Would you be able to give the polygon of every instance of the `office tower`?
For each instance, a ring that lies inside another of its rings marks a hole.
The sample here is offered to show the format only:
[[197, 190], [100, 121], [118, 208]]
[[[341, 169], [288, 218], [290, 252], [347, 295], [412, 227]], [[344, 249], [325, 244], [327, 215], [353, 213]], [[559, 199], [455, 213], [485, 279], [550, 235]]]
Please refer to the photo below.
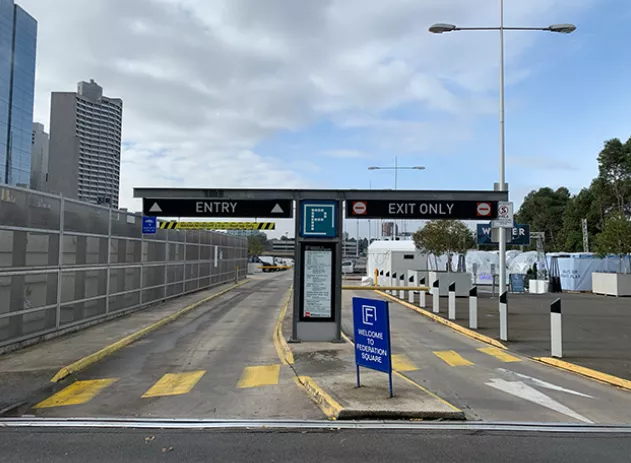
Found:
[[0, 0], [0, 183], [29, 187], [31, 171], [31, 148], [34, 94], [37, 32], [37, 21], [19, 6], [14, 4], [13, 0]]
[[32, 132], [32, 144], [31, 169], [30, 188], [34, 190], [47, 191], [47, 183], [49, 160], [49, 134], [44, 131], [44, 125], [40, 123], [34, 122]]
[[53, 92], [51, 101], [48, 191], [72, 198], [118, 208], [119, 197], [122, 116], [123, 104], [121, 99], [103, 96], [103, 89], [93, 79], [88, 82], [78, 82], [77, 92]]
[[382, 236], [385, 237], [394, 237], [398, 235], [398, 225], [393, 222], [384, 222], [382, 225]]

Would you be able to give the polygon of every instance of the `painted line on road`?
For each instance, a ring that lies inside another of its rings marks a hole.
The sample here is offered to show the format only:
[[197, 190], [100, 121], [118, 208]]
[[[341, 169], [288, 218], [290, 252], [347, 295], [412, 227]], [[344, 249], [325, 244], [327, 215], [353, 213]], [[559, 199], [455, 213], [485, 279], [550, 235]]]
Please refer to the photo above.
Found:
[[470, 366], [475, 364], [467, 360], [460, 355], [456, 352], [452, 350], [447, 351], [435, 351], [433, 352], [436, 356], [440, 358], [446, 363], [451, 366]]
[[55, 383], [60, 381], [70, 375], [78, 372], [98, 362], [104, 358], [131, 344], [141, 338], [161, 327], [175, 320], [203, 304], [208, 302], [233, 290], [248, 283], [248, 280], [246, 280], [198, 301], [135, 332], [113, 343], [98, 351], [80, 359], [73, 363], [60, 369], [50, 381]]
[[161, 397], [165, 396], [180, 395], [188, 393], [192, 390], [206, 372], [205, 370], [199, 370], [197, 371], [186, 372], [171, 374], [172, 373], [166, 374], [159, 380], [146, 392], [140, 397], [144, 398]]
[[[393, 368], [393, 373], [404, 380], [427, 394], [450, 408], [454, 411], [463, 414], [461, 419], [465, 419], [465, 415], [463, 411], [451, 403], [435, 394], [405, 375], [399, 371]], [[354, 346], [354, 342], [342, 331], [341, 336], [345, 341]]]
[[274, 365], [269, 365], [251, 366], [245, 368], [237, 385], [238, 388], [248, 388], [278, 384], [281, 365], [276, 364]]
[[487, 347], [485, 348], [478, 348], [477, 350], [481, 352], [494, 357], [502, 361], [507, 363], [514, 362], [519, 362], [522, 360], [519, 358], [509, 354], [505, 351], [494, 347]]
[[457, 323], [452, 322], [432, 313], [384, 292], [376, 290], [376, 293], [408, 308], [441, 324], [445, 325], [462, 334], [473, 339], [477, 340], [501, 349], [508, 349], [505, 345], [494, 339], [458, 325]]
[[403, 354], [393, 354], [391, 357], [393, 370], [404, 372], [407, 371], [414, 371], [418, 370], [418, 368], [407, 355]]
[[310, 376], [298, 376], [293, 379], [297, 385], [305, 390], [307, 394], [323, 413], [331, 419], [336, 420], [343, 410], [343, 407], [316, 383]]
[[38, 409], [65, 406], [84, 404], [92, 399], [107, 387], [118, 381], [118, 378], [103, 379], [80, 381], [76, 381], [70, 385], [37, 404], [33, 408]]
[[556, 367], [563, 370], [568, 371], [593, 379], [631, 391], [631, 381], [602, 372], [550, 357], [533, 357], [533, 360]]
[[273, 343], [279, 358], [284, 365], [294, 365], [294, 359], [293, 354], [288, 344], [283, 335], [282, 329], [283, 321], [287, 312], [293, 289], [293, 285], [291, 285], [287, 292], [281, 307], [278, 318], [275, 325], [273, 335]]

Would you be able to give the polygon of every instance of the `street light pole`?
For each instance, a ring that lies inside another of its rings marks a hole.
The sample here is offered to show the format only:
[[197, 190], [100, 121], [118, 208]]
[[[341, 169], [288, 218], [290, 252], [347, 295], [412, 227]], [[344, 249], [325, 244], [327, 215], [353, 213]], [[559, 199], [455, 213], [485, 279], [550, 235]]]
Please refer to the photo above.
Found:
[[[424, 170], [425, 168], [424, 166], [420, 166], [402, 167], [398, 166], [398, 156], [395, 156], [394, 161], [394, 167], [388, 166], [382, 167], [378, 166], [374, 166], [368, 167], [368, 170], [394, 170], [394, 190], [397, 191], [398, 175], [398, 170]], [[394, 231], [394, 238], [396, 239], [398, 234], [396, 228], [396, 221], [393, 221], [394, 226], [395, 230]]]
[[[500, 127], [500, 132], [499, 136], [500, 140], [499, 175], [499, 191], [505, 191], [505, 93], [505, 83], [504, 76], [505, 72], [504, 55], [504, 0], [500, 0], [500, 63], [500, 115], [499, 119]], [[500, 296], [504, 294], [506, 290], [506, 229], [502, 227], [499, 230], [499, 292]], [[500, 329], [500, 336], [501, 340], [506, 341], [507, 333], [507, 329]], [[505, 327], [507, 322], [504, 319], [502, 326]]]
[[[574, 32], [576, 30], [576, 26], [572, 24], [556, 24], [545, 27], [504, 27], [504, 0], [500, 0], [500, 23], [499, 27], [458, 27], [452, 24], [436, 23], [429, 28], [429, 32], [439, 34], [456, 31], [493, 31], [498, 30], [500, 35], [500, 144], [499, 171], [499, 184], [497, 188], [498, 191], [507, 191], [505, 180], [505, 87], [504, 72], [505, 68], [504, 59], [504, 30], [519, 31], [543, 31], [567, 34]], [[506, 228], [499, 228], [499, 290], [500, 296], [506, 291]], [[507, 322], [500, 309], [500, 340], [507, 341]], [[500, 307], [502, 306], [501, 299], [500, 297]]]

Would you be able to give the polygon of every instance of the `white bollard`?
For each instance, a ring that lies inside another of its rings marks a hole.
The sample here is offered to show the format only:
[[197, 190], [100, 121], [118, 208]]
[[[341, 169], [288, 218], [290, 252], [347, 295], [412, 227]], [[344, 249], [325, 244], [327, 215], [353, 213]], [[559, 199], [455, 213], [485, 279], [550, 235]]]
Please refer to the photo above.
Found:
[[[391, 282], [391, 286], [392, 286], [396, 287], [398, 284], [397, 274], [395, 273], [392, 274]], [[395, 290], [391, 290], [390, 294], [396, 297], [397, 295], [397, 291]]]
[[[407, 284], [404, 273], [403, 275], [402, 273], [400, 276], [400, 286], [403, 287], [407, 286]], [[399, 298], [403, 300], [405, 299], [405, 291], [406, 290], [402, 289], [400, 290], [399, 291]]]
[[[408, 302], [413, 304], [414, 302], [414, 291], [410, 290], [408, 292]], [[414, 286], [414, 277], [413, 275], [409, 277], [408, 282], [408, 286]]]
[[451, 282], [449, 286], [448, 303], [448, 316], [449, 320], [456, 320], [456, 292], [455, 294], [456, 287], [455, 282]]
[[507, 341], [507, 293], [506, 291], [500, 295], [499, 311], [500, 313], [500, 340]]
[[437, 280], [433, 282], [432, 287], [433, 303], [433, 307], [432, 308], [434, 313], [439, 313], [439, 280]]
[[[426, 307], [426, 293], [425, 289], [420, 291], [419, 300], [419, 305], [422, 309]], [[419, 286], [424, 286], [425, 284], [425, 279], [423, 276], [419, 282]]]
[[561, 304], [561, 299], [559, 298], [552, 303], [550, 307], [551, 327], [551, 357], [562, 358], [562, 327]]
[[[386, 272], [385, 277], [386, 282], [386, 286], [391, 286], [392, 284], [392, 282], [390, 276], [390, 272]], [[391, 291], [389, 290], [384, 291], [388, 294], [391, 294]]]
[[477, 290], [477, 286], [473, 286], [470, 290], [469, 295], [469, 327], [472, 329], [478, 329], [478, 309]]

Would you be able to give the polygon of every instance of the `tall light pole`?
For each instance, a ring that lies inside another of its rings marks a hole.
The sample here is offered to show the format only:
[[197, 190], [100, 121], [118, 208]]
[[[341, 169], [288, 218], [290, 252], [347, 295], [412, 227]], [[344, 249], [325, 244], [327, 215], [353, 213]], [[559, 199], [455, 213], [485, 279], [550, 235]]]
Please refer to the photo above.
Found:
[[[499, 185], [496, 187], [500, 191], [507, 191], [507, 186], [505, 182], [505, 111], [504, 96], [505, 92], [504, 73], [504, 30], [517, 31], [542, 31], [568, 34], [576, 31], [576, 26], [572, 24], [556, 24], [545, 27], [504, 27], [504, 0], [500, 0], [500, 23], [499, 27], [458, 27], [452, 24], [439, 23], [432, 25], [429, 29], [430, 32], [439, 34], [448, 32], [461, 31], [499, 31], [500, 39], [500, 117], [499, 117], [500, 129]], [[501, 296], [506, 290], [506, 229], [500, 227], [499, 232], [499, 292]], [[500, 338], [505, 341], [507, 337], [506, 320], [501, 320], [500, 324], [503, 329], [500, 330]]]
[[[399, 170], [425, 170], [425, 166], [398, 166], [398, 158], [399, 157], [395, 156], [394, 161], [394, 166], [372, 166], [368, 167], [368, 170], [394, 170], [394, 190], [397, 191], [398, 173]], [[396, 221], [394, 227], [395, 228], [394, 233], [395, 240], [397, 236]]]

